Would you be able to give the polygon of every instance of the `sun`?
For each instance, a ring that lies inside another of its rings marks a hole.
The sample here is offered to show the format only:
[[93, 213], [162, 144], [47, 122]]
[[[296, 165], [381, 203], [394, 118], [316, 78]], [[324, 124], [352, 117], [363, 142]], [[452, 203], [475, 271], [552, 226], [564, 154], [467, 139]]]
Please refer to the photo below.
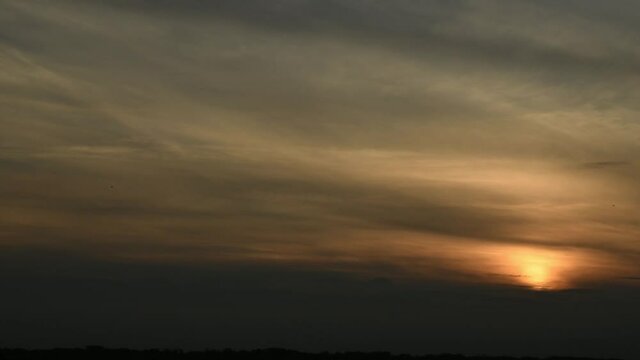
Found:
[[555, 252], [535, 249], [518, 249], [510, 253], [509, 258], [509, 262], [513, 272], [520, 283], [534, 290], [557, 290], [567, 286], [566, 272], [563, 270], [566, 268], [565, 259]]
[[534, 289], [539, 290], [548, 289], [551, 285], [551, 276], [550, 272], [551, 270], [549, 264], [543, 259], [532, 257], [534, 258], [524, 258], [521, 267], [521, 272], [520, 277]]

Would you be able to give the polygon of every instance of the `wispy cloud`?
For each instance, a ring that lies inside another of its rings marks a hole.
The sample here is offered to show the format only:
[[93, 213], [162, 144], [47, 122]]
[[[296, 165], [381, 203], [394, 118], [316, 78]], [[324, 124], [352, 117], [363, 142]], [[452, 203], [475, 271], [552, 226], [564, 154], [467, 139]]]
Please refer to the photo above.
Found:
[[[480, 266], [462, 267], [459, 261], [473, 258], [477, 245], [498, 253], [514, 246], [579, 249], [602, 261], [596, 272], [616, 277], [638, 256], [638, 166], [627, 160], [639, 152], [636, 87], [639, 28], [617, 10], [595, 18], [600, 5], [571, 6], [567, 3], [373, 2], [346, 1], [204, 2], [0, 2], [0, 105], [3, 110], [0, 137], [0, 227], [0, 242], [5, 245], [74, 247], [114, 257], [194, 260], [295, 262], [357, 271], [383, 262], [408, 273], [429, 267], [433, 274], [460, 273], [475, 277]], [[419, 252], [423, 261], [412, 256], [421, 242], [433, 250]], [[494, 21], [498, 6], [505, 21]], [[584, 169], [617, 169], [586, 174]]]

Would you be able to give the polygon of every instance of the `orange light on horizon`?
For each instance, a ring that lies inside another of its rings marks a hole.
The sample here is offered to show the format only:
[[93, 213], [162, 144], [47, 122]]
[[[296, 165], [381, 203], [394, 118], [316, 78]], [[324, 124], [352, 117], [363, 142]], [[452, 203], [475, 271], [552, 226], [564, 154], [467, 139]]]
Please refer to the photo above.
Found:
[[513, 278], [520, 284], [528, 287], [533, 290], [544, 291], [561, 290], [574, 286], [581, 269], [587, 266], [587, 260], [584, 255], [569, 251], [541, 249], [524, 247], [522, 248], [514, 248], [508, 250], [501, 266], [503, 270], [515, 275]]
[[558, 277], [562, 276], [558, 272], [558, 265], [554, 259], [547, 255], [542, 255], [534, 253], [525, 253], [516, 255], [515, 258], [516, 265], [520, 271], [519, 277], [525, 285], [529, 285], [532, 289], [539, 290], [551, 289], [558, 281]]

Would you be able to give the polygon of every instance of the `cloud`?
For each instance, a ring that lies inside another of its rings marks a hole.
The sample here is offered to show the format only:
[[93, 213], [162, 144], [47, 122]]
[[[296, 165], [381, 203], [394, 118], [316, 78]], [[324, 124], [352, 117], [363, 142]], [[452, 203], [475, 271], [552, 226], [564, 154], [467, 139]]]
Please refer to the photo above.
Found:
[[[380, 264], [379, 249], [390, 248], [399, 253], [386, 261], [389, 266], [401, 265], [421, 243], [436, 250], [445, 243], [504, 244], [589, 249], [607, 255], [638, 254], [633, 239], [639, 230], [635, 215], [639, 199], [633, 185], [639, 170], [626, 160], [592, 162], [588, 159], [630, 159], [637, 151], [637, 104], [633, 91], [636, 62], [635, 25], [618, 20], [625, 14], [611, 10], [606, 17], [594, 17], [598, 4], [581, 5], [516, 3], [498, 9], [497, 3], [437, 2], [427, 4], [343, 1], [261, 2], [179, 2], [22, 3], [2, 2], [2, 29], [0, 98], [7, 115], [2, 120], [0, 171], [2, 179], [3, 244], [74, 247], [115, 257], [196, 259], [205, 254], [218, 261], [296, 261], [327, 266], [334, 255], [352, 272], [359, 262]], [[434, 251], [423, 258], [453, 273], [464, 270], [451, 255]], [[617, 169], [586, 176], [575, 167]], [[368, 253], [366, 240], [373, 230], [382, 240], [371, 241]], [[505, 20], [496, 24], [495, 13], [503, 11]]]
[[594, 169], [598, 169], [614, 167], [625, 166], [630, 164], [629, 162], [623, 161], [597, 161], [595, 162], [588, 162], [583, 164], [584, 168]]

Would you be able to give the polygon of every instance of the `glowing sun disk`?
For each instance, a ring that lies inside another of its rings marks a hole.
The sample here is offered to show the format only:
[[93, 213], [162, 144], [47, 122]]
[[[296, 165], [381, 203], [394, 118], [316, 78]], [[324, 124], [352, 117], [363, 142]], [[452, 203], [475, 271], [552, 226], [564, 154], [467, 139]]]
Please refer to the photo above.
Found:
[[562, 258], [556, 253], [539, 250], [527, 250], [516, 250], [510, 254], [508, 264], [514, 273], [518, 274], [518, 278], [522, 284], [537, 290], [546, 290], [555, 289], [563, 287], [566, 281], [563, 269], [567, 264], [563, 263]]

